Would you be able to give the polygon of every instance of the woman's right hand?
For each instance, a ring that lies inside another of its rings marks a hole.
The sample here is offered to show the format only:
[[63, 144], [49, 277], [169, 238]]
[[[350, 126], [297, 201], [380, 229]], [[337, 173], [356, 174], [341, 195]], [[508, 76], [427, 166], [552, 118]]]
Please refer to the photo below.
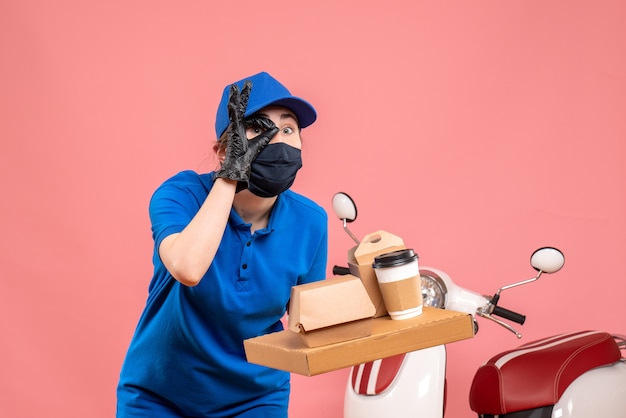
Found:
[[243, 183], [238, 189], [247, 188], [249, 180], [251, 163], [279, 130], [269, 119], [263, 118], [261, 127], [264, 128], [261, 134], [251, 139], [247, 138], [246, 131], [250, 124], [245, 121], [245, 114], [252, 85], [250, 81], [246, 81], [241, 92], [236, 84], [231, 85], [228, 106], [228, 110], [230, 122], [225, 157], [220, 169], [216, 173], [216, 177], [225, 178]]

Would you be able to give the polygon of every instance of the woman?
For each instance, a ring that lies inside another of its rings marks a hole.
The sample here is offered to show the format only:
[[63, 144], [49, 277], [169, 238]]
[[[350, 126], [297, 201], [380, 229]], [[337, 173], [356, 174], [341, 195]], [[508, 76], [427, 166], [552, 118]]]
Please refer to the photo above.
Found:
[[154, 272], [145, 309], [140, 319], [122, 368], [118, 391], [117, 417], [288, 417], [289, 373], [248, 363], [243, 349], [244, 339], [282, 330], [281, 320], [286, 310], [292, 286], [325, 278], [327, 256], [327, 215], [319, 205], [289, 189], [301, 164], [301, 129], [315, 122], [316, 112], [308, 102], [294, 96], [278, 81], [266, 73], [260, 73], [225, 88], [217, 113], [216, 133], [219, 140], [213, 147], [221, 165], [214, 173], [202, 174], [185, 171], [166, 181], [152, 196], [150, 207], [154, 243]]

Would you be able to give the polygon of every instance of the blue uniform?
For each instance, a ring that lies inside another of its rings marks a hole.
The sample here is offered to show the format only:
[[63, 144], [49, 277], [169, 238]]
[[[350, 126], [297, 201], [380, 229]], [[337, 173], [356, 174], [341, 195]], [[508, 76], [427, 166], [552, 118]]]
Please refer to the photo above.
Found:
[[153, 195], [150, 206], [154, 243], [154, 275], [150, 284], [146, 306], [137, 326], [122, 368], [118, 389], [118, 417], [143, 416], [171, 416], [216, 417], [251, 416], [286, 417], [289, 392], [289, 373], [248, 363], [243, 348], [243, 340], [283, 329], [280, 318], [284, 315], [293, 285], [324, 279], [327, 259], [327, 215], [323, 208], [306, 198], [289, 190], [279, 195], [272, 210], [267, 228], [250, 233], [250, 227], [232, 210], [220, 245], [212, 264], [199, 284], [194, 287], [184, 286], [172, 277], [161, 262], [158, 251], [161, 240], [173, 233], [181, 232], [199, 210], [213, 184], [212, 175], [185, 171], [166, 181]]

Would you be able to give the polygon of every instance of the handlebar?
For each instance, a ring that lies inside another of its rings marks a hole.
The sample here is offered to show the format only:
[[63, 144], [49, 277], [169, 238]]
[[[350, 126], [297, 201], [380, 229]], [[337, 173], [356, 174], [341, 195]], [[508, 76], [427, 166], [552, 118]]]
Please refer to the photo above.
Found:
[[347, 275], [351, 274], [349, 268], [336, 265], [335, 265], [332, 270], [333, 275]]
[[495, 306], [492, 313], [493, 314], [517, 323], [523, 325], [525, 321], [526, 317], [525, 316], [510, 310], [497, 306]]

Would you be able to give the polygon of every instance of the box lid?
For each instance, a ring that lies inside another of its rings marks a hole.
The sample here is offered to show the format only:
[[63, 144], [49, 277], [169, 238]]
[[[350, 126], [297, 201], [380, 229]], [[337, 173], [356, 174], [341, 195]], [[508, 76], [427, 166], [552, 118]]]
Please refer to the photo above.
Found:
[[372, 334], [368, 337], [312, 348], [306, 347], [297, 334], [287, 330], [245, 340], [244, 345], [248, 362], [308, 376], [312, 376], [408, 352], [474, 337], [473, 317], [469, 314], [433, 308], [425, 307], [422, 315], [407, 320], [392, 320], [388, 316], [372, 319]]
[[295, 286], [292, 289], [289, 311], [288, 328], [298, 333], [302, 328], [306, 331], [311, 331], [335, 325], [372, 317], [375, 313], [375, 309], [360, 279], [351, 275], [336, 277], [321, 281]]

